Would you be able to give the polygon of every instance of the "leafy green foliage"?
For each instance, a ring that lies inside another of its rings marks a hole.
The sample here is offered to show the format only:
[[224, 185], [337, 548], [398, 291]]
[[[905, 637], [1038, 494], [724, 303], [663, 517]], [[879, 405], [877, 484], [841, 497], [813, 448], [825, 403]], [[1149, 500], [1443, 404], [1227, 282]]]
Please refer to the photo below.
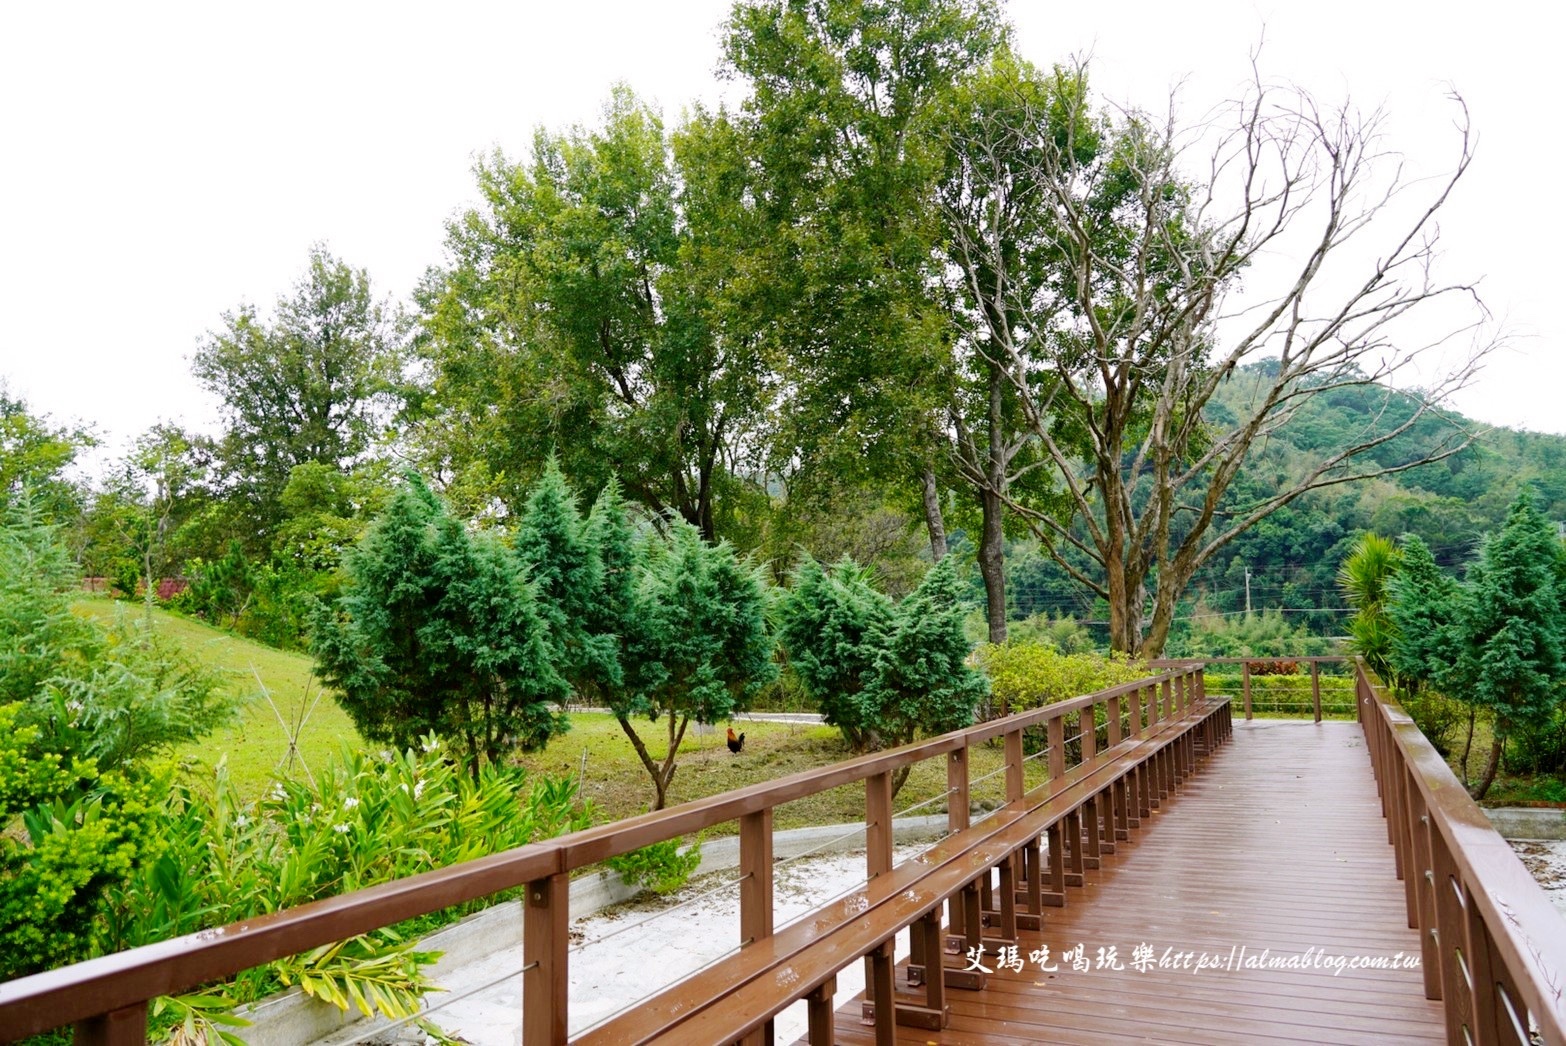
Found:
[[[558, 669], [579, 690], [585, 685], [619, 683], [621, 675], [613, 635], [595, 630], [595, 608], [602, 607], [606, 567], [578, 511], [575, 498], [552, 456], [529, 494], [515, 537], [514, 550], [537, 594], [541, 616], [547, 621], [552, 641], [559, 646]], [[614, 525], [601, 517], [598, 530]], [[612, 542], [622, 535], [605, 533], [604, 539]]]
[[532, 585], [524, 580], [512, 555], [492, 535], [470, 532], [420, 480], [411, 477], [377, 518], [345, 563], [348, 576], [340, 600], [316, 616], [312, 646], [323, 678], [341, 691], [340, 702], [366, 737], [404, 747], [430, 731], [459, 744], [473, 774], [482, 762], [497, 763], [512, 747], [539, 747], [568, 724], [553, 706], [564, 700], [568, 688], [555, 666], [555, 651]]
[[81, 450], [95, 445], [96, 440], [85, 428], [55, 427], [47, 416], [34, 414], [24, 400], [13, 396], [0, 381], [0, 511], [22, 496], [36, 500], [36, 510], [61, 523], [77, 507], [78, 493], [63, 475]]
[[874, 588], [870, 571], [844, 558], [827, 573], [813, 558], [805, 557], [795, 571], [793, 586], [778, 604], [778, 638], [788, 653], [790, 666], [829, 724], [841, 730], [853, 751], [860, 752], [879, 747], [879, 708], [870, 700], [869, 691], [875, 677], [878, 653], [885, 645], [896, 616], [893, 602]]
[[666, 840], [608, 859], [607, 865], [619, 874], [622, 881], [628, 886], [641, 887], [659, 895], [671, 893], [683, 886], [701, 862], [701, 840], [699, 836], [694, 843], [682, 851], [678, 839]]
[[966, 663], [971, 649], [963, 628], [964, 606], [955, 560], [949, 556], [933, 566], [913, 592], [898, 605], [896, 617], [877, 656], [874, 676], [866, 697], [878, 707], [878, 732], [887, 745], [905, 744], [921, 734], [934, 735], [972, 724], [979, 704], [988, 695], [988, 680]]
[[979, 651], [978, 664], [989, 678], [990, 688], [1001, 715], [1039, 707], [1145, 677], [1148, 673], [1146, 667], [1121, 656], [1106, 657], [1089, 653], [1067, 654], [1040, 643], [1011, 640], [1004, 644], [982, 646]]
[[136, 782], [119, 773], [101, 775], [91, 758], [64, 756], [45, 747], [41, 729], [19, 722], [24, 706], [14, 703], [0, 706], [0, 822], [19, 823], [20, 830], [0, 834], [0, 980], [45, 970], [89, 956], [97, 947], [101, 907], [115, 900], [136, 869], [161, 848], [158, 808], [159, 782]]
[[654, 109], [618, 87], [598, 127], [535, 135], [530, 163], [495, 155], [477, 169], [483, 205], [452, 224], [447, 235], [452, 264], [432, 274], [420, 293], [422, 328], [418, 343], [433, 372], [419, 443], [431, 465], [455, 474], [455, 487], [473, 508], [497, 499], [517, 514], [525, 485], [554, 453], [562, 471], [581, 487], [599, 488], [616, 472], [629, 497], [656, 513], [672, 510], [713, 539], [719, 494], [736, 501], [752, 484], [727, 466], [761, 411], [767, 378], [751, 330], [749, 298], [765, 291], [736, 255], [761, 232], [745, 204], [746, 160], [726, 115], [698, 112], [672, 137]]
[[[221, 764], [210, 787], [170, 786], [159, 814], [161, 849], [136, 868], [98, 919], [105, 949], [133, 947], [461, 862], [587, 826], [592, 813], [579, 803], [570, 779], [531, 778], [518, 768], [484, 766], [475, 779], [447, 761], [439, 740], [427, 735], [417, 747], [400, 752], [361, 752], [347, 746], [311, 779], [279, 778], [261, 800], [245, 801]], [[308, 952], [240, 975], [225, 991], [239, 1002], [253, 1001], [283, 984], [294, 984], [341, 1008], [405, 1017], [430, 986], [421, 968], [437, 956], [414, 950], [404, 938], [441, 920], [428, 918]], [[478, 900], [447, 914], [463, 915], [490, 902]]]
[[278, 300], [272, 322], [267, 324], [248, 304], [223, 316], [223, 329], [209, 335], [194, 357], [194, 374], [222, 403], [226, 429], [220, 450], [223, 469], [236, 493], [246, 502], [244, 513], [267, 535], [282, 518], [282, 496], [294, 466], [314, 462], [339, 471], [367, 452], [379, 424], [396, 401], [400, 381], [401, 351], [396, 321], [386, 305], [373, 299], [366, 271], [353, 269], [317, 245], [310, 252], [308, 270], [289, 295]]
[[[691, 525], [671, 519], [666, 538], [648, 542], [635, 593], [635, 629], [624, 639], [625, 686], [610, 693], [610, 705], [655, 784], [655, 808], [663, 808], [679, 745], [691, 720], [713, 724], [745, 709], [760, 689], [778, 676], [766, 618], [767, 588], [758, 568], [742, 562], [728, 543], [709, 544]], [[657, 762], [631, 723], [638, 716], [666, 724], [667, 745], [662, 763]]]

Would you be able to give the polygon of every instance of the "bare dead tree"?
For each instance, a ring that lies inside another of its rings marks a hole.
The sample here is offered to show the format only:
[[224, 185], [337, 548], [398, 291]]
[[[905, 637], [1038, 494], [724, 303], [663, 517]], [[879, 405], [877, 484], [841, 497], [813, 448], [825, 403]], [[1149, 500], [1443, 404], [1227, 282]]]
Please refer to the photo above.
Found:
[[[1433, 181], [1414, 179], [1382, 144], [1383, 113], [1324, 107], [1303, 90], [1270, 86], [1257, 75], [1244, 95], [1187, 131], [1170, 114], [1093, 113], [1083, 66], [1042, 74], [1024, 65], [998, 63], [981, 76], [951, 134], [952, 172], [941, 193], [963, 344], [974, 369], [1005, 380], [1020, 416], [1017, 428], [1038, 450], [1023, 468], [1045, 468], [1060, 488], [1064, 512], [1012, 497], [960, 426], [950, 432], [959, 469], [1026, 520], [1061, 566], [1109, 604], [1112, 647], [1154, 657], [1166, 641], [1178, 600], [1199, 568], [1236, 536], [1309, 490], [1405, 470], [1456, 454], [1475, 437], [1440, 405], [1469, 382], [1496, 342], [1474, 285], [1437, 278], [1438, 215], [1469, 166], [1472, 142], [1466, 107], [1455, 94], [1457, 161], [1449, 173]], [[1245, 460], [1317, 396], [1352, 387], [1380, 389], [1381, 409], [1262, 497], [1225, 500]], [[1242, 365], [1274, 358], [1235, 419], [1221, 423], [1207, 407]], [[1443, 436], [1406, 459], [1370, 455], [1436, 418]], [[1416, 392], [1392, 391], [1466, 337], [1471, 344]], [[1441, 311], [1438, 336], [1407, 343], [1408, 318]], [[1443, 311], [1448, 300], [1461, 309], [1458, 320]]]

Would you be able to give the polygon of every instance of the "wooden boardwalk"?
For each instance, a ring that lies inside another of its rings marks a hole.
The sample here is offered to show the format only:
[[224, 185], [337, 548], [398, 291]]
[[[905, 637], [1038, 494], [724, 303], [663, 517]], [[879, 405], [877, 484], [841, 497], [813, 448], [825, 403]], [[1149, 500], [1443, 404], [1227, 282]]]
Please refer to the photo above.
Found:
[[[998, 967], [990, 954], [982, 962], [996, 971], [983, 991], [950, 990], [951, 1023], [943, 1032], [900, 1027], [899, 1044], [982, 1044], [1148, 1042], [1217, 1043], [1419, 1043], [1444, 1041], [1441, 1003], [1425, 1000], [1420, 968], [1335, 970], [1324, 964], [1339, 957], [1419, 955], [1417, 932], [1410, 929], [1361, 728], [1356, 723], [1261, 720], [1235, 723], [1235, 735], [1173, 797], [1076, 888], [1068, 889], [1065, 909], [1047, 909], [1042, 932], [1021, 932], [1022, 972]], [[872, 1043], [873, 1029], [862, 1024], [858, 1000], [837, 1012], [837, 1039], [844, 1044]], [[1325, 956], [1320, 968], [1247, 969], [1247, 960]], [[1091, 967], [1077, 970], [1061, 956], [1081, 944]], [[1045, 972], [1028, 954], [1047, 946], [1054, 972]], [[1155, 964], [1138, 971], [1132, 962], [1145, 943]], [[1098, 963], [1100, 949], [1112, 948], [1120, 971]], [[1191, 952], [1190, 969], [1155, 965], [1166, 956], [1175, 963]], [[1204, 954], [1217, 968], [1195, 969]]]

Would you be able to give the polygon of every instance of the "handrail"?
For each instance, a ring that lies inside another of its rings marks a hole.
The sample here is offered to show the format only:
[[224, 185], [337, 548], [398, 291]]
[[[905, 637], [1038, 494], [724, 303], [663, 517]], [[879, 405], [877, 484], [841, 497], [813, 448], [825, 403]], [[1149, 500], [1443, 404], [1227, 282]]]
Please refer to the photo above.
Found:
[[[178, 994], [262, 964], [490, 894], [525, 886], [523, 1039], [527, 1044], [565, 1042], [569, 873], [625, 852], [734, 820], [740, 821], [741, 871], [750, 873], [741, 896], [741, 943], [772, 934], [771, 850], [772, 812], [777, 805], [862, 780], [866, 789], [867, 863], [870, 876], [891, 870], [891, 774], [928, 758], [947, 755], [949, 828], [968, 828], [968, 747], [1005, 738], [1008, 798], [1020, 797], [1024, 784], [1023, 731], [1043, 725], [1049, 730], [1049, 777], [1063, 774], [1065, 718], [1076, 718], [1084, 763], [1205, 698], [1200, 667], [1182, 664], [1159, 674], [932, 738], [545, 841], [215, 929], [207, 930], [0, 984], [0, 1030], [19, 1037], [74, 1023], [77, 1043], [143, 1043], [148, 1000]], [[1108, 723], [1088, 729], [1098, 705], [1106, 705]], [[1106, 731], [1106, 748], [1097, 748], [1097, 730]]]
[[1321, 681], [1321, 665], [1326, 664], [1348, 664], [1352, 659], [1342, 654], [1294, 657], [1204, 657], [1154, 659], [1147, 662], [1150, 668], [1175, 668], [1183, 666], [1199, 666], [1240, 664], [1242, 671], [1242, 703], [1244, 719], [1250, 722], [1253, 718], [1252, 691], [1252, 664], [1282, 661], [1309, 664], [1312, 689], [1312, 706], [1314, 721], [1318, 723], [1322, 721]]
[[1426, 997], [1444, 1000], [1448, 1042], [1527, 1044], [1537, 1041], [1566, 1044], [1566, 925], [1543, 891], [1406, 712], [1383, 689], [1361, 660], [1356, 658], [1357, 703], [1405, 893], [1409, 925], [1420, 930]]

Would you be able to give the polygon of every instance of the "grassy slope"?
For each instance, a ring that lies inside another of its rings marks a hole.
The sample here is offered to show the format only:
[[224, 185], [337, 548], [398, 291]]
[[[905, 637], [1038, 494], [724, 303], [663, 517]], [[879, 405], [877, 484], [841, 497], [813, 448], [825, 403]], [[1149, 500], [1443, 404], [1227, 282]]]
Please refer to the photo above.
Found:
[[[319, 695], [308, 656], [276, 650], [178, 616], [154, 609], [154, 621], [161, 634], [222, 674], [244, 701], [239, 724], [174, 752], [175, 757], [209, 769], [222, 756], [243, 794], [259, 795], [288, 752], [288, 733], [279, 722], [278, 713], [293, 725], [307, 691], [311, 703]], [[737, 757], [728, 752], [722, 731], [699, 735], [693, 725], [685, 738], [670, 797], [671, 805], [842, 760], [848, 755], [837, 732], [831, 728], [745, 721], [735, 724], [748, 735], [744, 751]], [[534, 772], [582, 777], [583, 795], [597, 805], [602, 820], [618, 819], [646, 811], [653, 799], [652, 783], [616, 721], [608, 715], [574, 714], [572, 730], [552, 742], [546, 750], [519, 757]], [[307, 766], [318, 768], [342, 743], [363, 744], [346, 714], [329, 695], [322, 695], [299, 734], [298, 749]], [[863, 787], [856, 784], [792, 803], [777, 810], [776, 822], [779, 828], [860, 820], [863, 816]], [[944, 760], [931, 760], [918, 768], [896, 800], [898, 810], [945, 792]], [[85, 597], [76, 604], [78, 612], [101, 621], [145, 611], [138, 605]], [[975, 779], [1001, 766], [1000, 748], [987, 746], [974, 752], [972, 775]], [[635, 723], [656, 758], [662, 758], [662, 731], [641, 720]], [[1000, 797], [1002, 777], [998, 775], [972, 789], [975, 801], [992, 801]], [[945, 807], [937, 801], [915, 813], [940, 813]], [[277, 713], [261, 695], [263, 684], [277, 706]]]
[[[351, 721], [329, 695], [321, 695], [307, 656], [280, 651], [160, 610], [153, 611], [156, 630], [202, 663], [216, 670], [243, 702], [239, 723], [173, 752], [174, 757], [208, 769], [225, 755], [231, 775], [243, 794], [256, 795], [264, 788], [274, 770], [288, 758], [288, 736], [297, 730], [299, 754], [311, 769], [323, 765], [328, 755], [337, 751], [342, 741], [361, 743]], [[77, 612], [106, 623], [118, 614], [143, 615], [143, 607], [102, 598], [83, 598], [75, 604]], [[310, 704], [316, 704], [300, 728], [297, 724]], [[277, 710], [263, 695], [263, 686]], [[278, 715], [290, 725], [286, 731]]]

